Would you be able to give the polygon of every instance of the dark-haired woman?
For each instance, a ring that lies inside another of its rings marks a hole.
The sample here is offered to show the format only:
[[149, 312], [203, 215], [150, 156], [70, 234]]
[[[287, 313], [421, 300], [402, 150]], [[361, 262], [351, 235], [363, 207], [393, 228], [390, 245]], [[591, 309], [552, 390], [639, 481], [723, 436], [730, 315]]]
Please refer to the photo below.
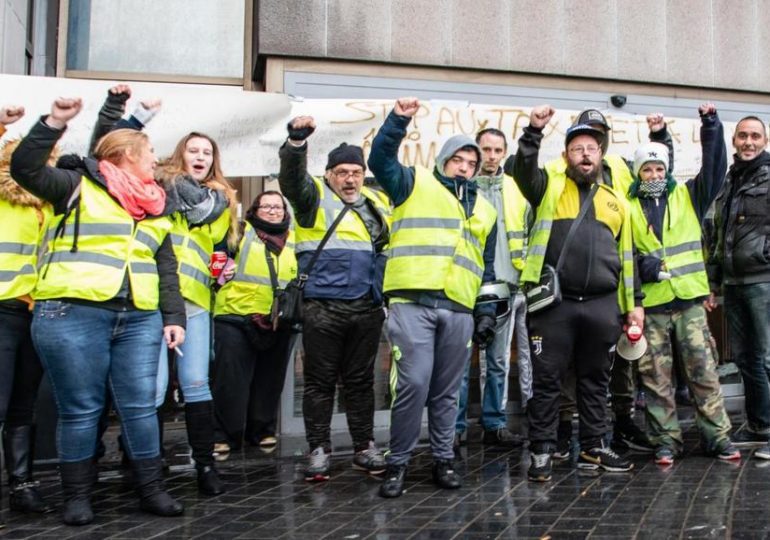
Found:
[[289, 358], [291, 331], [274, 328], [270, 315], [273, 302], [274, 281], [267, 258], [272, 261], [278, 286], [282, 288], [297, 275], [297, 264], [293, 247], [290, 243], [290, 216], [285, 199], [277, 191], [266, 191], [259, 195], [246, 213], [241, 240], [234, 258], [235, 272], [231, 280], [224, 284], [217, 294], [214, 312], [216, 332], [213, 394], [218, 427], [217, 442], [228, 444], [232, 450], [242, 446], [247, 415], [249, 419], [249, 439], [258, 444], [275, 437], [277, 410]]

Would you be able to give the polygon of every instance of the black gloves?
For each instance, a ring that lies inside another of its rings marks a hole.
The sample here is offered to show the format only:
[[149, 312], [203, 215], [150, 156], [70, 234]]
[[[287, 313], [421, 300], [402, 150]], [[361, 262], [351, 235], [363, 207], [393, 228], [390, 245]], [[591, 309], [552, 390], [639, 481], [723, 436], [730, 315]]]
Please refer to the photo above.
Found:
[[495, 332], [496, 322], [495, 318], [489, 315], [480, 315], [475, 318], [475, 328], [473, 336], [473, 341], [483, 349], [490, 345], [495, 336]]
[[292, 121], [287, 124], [287, 130], [289, 135], [289, 139], [296, 141], [303, 141], [309, 137], [313, 133], [315, 129], [314, 127], [307, 127], [296, 129], [292, 127]]

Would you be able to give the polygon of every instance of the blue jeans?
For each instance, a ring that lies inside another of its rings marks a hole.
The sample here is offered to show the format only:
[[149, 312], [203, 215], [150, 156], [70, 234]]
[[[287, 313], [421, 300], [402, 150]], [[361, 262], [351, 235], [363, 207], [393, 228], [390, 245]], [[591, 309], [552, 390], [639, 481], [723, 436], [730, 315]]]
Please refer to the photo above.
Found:
[[[191, 312], [188, 304], [188, 315], [186, 325], [185, 342], [180, 348], [184, 356], [176, 358], [177, 373], [185, 403], [208, 401], [212, 400], [209, 383], [209, 368], [211, 335], [210, 316], [209, 312], [200, 308]], [[161, 345], [156, 390], [155, 404], [157, 409], [163, 404], [169, 379], [168, 358], [168, 349], [164, 341]]]
[[[526, 311], [523, 294], [511, 296], [512, 313], [504, 319], [498, 321], [492, 343], [485, 349], [479, 350], [480, 380], [482, 391], [482, 402], [481, 425], [485, 430], [493, 431], [507, 426], [506, 407], [508, 392], [508, 375], [510, 367], [512, 337], [515, 327], [517, 334], [517, 341], [520, 385], [523, 404], [531, 397], [532, 372], [525, 319]], [[467, 428], [467, 407], [470, 366], [469, 360], [462, 380], [458, 400], [458, 414], [455, 426], [456, 433], [464, 433]]]
[[159, 311], [116, 311], [55, 300], [45, 300], [35, 304], [32, 331], [34, 343], [43, 364], [49, 375], [58, 412], [57, 443], [60, 461], [74, 462], [92, 458], [95, 452], [98, 424], [109, 388], [121, 421], [124, 447], [130, 459], [154, 458], [159, 455], [159, 434], [154, 403], [159, 348], [162, 337], [162, 320]]
[[768, 382], [770, 371], [770, 282], [747, 285], [730, 285], [724, 287], [724, 307], [730, 333], [730, 343], [734, 359], [741, 371], [745, 393], [745, 405], [749, 428], [753, 431], [765, 434], [770, 433], [770, 389]]

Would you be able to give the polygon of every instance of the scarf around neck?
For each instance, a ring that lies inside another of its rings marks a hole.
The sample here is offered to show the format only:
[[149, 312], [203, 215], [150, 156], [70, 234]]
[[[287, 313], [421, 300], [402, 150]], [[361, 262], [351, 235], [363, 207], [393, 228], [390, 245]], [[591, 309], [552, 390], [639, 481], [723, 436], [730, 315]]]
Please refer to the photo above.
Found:
[[126, 212], [130, 214], [134, 220], [141, 220], [148, 216], [158, 216], [162, 214], [165, 206], [166, 193], [155, 181], [154, 178], [142, 179], [120, 168], [108, 161], [102, 159], [99, 163], [99, 171], [106, 180], [108, 192], [116, 199]]

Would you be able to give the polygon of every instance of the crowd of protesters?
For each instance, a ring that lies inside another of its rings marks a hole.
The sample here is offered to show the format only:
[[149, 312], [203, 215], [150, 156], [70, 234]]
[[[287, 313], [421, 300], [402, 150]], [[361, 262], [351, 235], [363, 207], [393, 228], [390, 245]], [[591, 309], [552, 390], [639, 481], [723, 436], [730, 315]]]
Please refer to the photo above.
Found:
[[[729, 170], [722, 126], [713, 103], [700, 106], [702, 169], [688, 182], [675, 181], [673, 143], [662, 114], [649, 114], [650, 142], [640, 145], [631, 162], [608, 152], [611, 126], [597, 109], [582, 111], [566, 131], [563, 154], [541, 167], [538, 151], [554, 109], [547, 105], [534, 107], [514, 152], [502, 130], [484, 129], [473, 138], [459, 134], [444, 141], [432, 169], [399, 164], [398, 150], [420, 105], [418, 98], [399, 98], [374, 138], [367, 163], [362, 148], [343, 143], [329, 151], [324, 174], [314, 176], [306, 169], [310, 142], [317, 126], [310, 115], [291, 119], [280, 152], [279, 189], [258, 194], [239, 220], [237, 194], [226, 178], [216, 140], [195, 130], [182, 137], [171, 156], [158, 160], [144, 127], [162, 107], [158, 101], [144, 101], [126, 118], [129, 86], [111, 87], [97, 119], [88, 156], [59, 155], [57, 143], [83, 106], [79, 98], [58, 98], [22, 140], [4, 141], [0, 171], [0, 418], [11, 510], [35, 513], [51, 512], [32, 476], [35, 399], [44, 373], [49, 377], [58, 412], [57, 445], [65, 524], [83, 526], [94, 519], [91, 501], [106, 413], [112, 406], [120, 419], [122, 451], [130, 467], [142, 510], [160, 516], [181, 516], [184, 507], [163, 488], [163, 405], [174, 359], [199, 492], [214, 497], [227, 490], [214, 462], [246, 443], [270, 448], [278, 444], [277, 411], [298, 328], [282, 324], [278, 300], [297, 282], [302, 293], [303, 411], [308, 449], [304, 480], [319, 483], [332, 477], [331, 420], [339, 381], [353, 447], [352, 467], [381, 478], [380, 496], [401, 496], [426, 406], [435, 485], [448, 490], [463, 486], [453, 463], [466, 440], [469, 374], [475, 342], [481, 370], [481, 444], [507, 449], [529, 444], [531, 482], [549, 482], [554, 461], [574, 457], [578, 468], [627, 471], [633, 467], [627, 451], [649, 452], [657, 465], [670, 466], [684, 448], [676, 410], [677, 388], [688, 388], [704, 453], [720, 460], [741, 460], [740, 447], [756, 447], [755, 458], [770, 459], [770, 246], [770, 160], [765, 123], [754, 115], [739, 120], [732, 138], [735, 154]], [[707, 315], [723, 297], [733, 354], [743, 377], [747, 423], [734, 432], [725, 409]], [[374, 370], [383, 328], [391, 347], [389, 452], [383, 452], [374, 441]], [[526, 430], [512, 433], [506, 407], [513, 335]], [[0, 133], [25, 114], [23, 106], [0, 108]], [[647, 344], [635, 363], [620, 348], [643, 334]], [[645, 394], [644, 420], [633, 417], [637, 389]], [[608, 428], [608, 395], [615, 428]], [[573, 441], [573, 416], [578, 418], [578, 437]], [[368, 165], [375, 182], [364, 186]]]

